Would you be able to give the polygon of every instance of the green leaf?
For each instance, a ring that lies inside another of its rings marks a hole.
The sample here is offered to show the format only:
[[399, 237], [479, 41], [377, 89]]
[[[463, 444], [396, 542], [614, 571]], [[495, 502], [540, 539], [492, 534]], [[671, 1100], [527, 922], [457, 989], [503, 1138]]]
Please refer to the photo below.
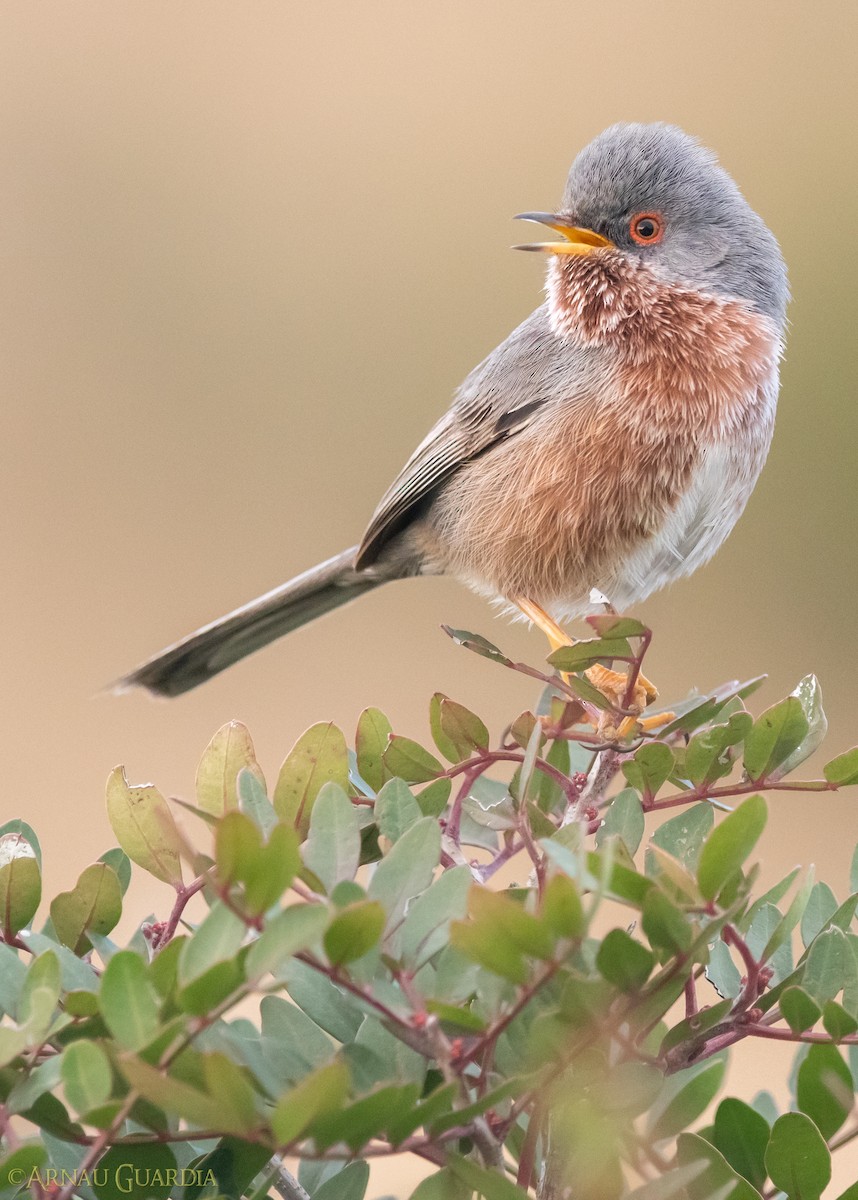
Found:
[[452, 780], [442, 777], [430, 783], [419, 792], [415, 797], [421, 812], [423, 816], [430, 816], [437, 817], [441, 815], [447, 806], [452, 788]]
[[79, 1040], [68, 1046], [61, 1057], [61, 1071], [67, 1101], [76, 1112], [83, 1115], [104, 1103], [112, 1092], [112, 1073], [108, 1057], [97, 1043]]
[[761, 1192], [767, 1179], [765, 1155], [770, 1133], [769, 1125], [765, 1118], [744, 1102], [735, 1098], [728, 1098], [721, 1101], [716, 1112], [712, 1133], [712, 1142], [734, 1170]]
[[628, 638], [646, 636], [651, 632], [643, 623], [635, 619], [614, 614], [597, 614], [585, 617], [586, 621], [601, 638]]
[[378, 863], [368, 889], [370, 899], [378, 900], [387, 912], [387, 927], [390, 931], [402, 919], [407, 903], [429, 887], [440, 858], [441, 846], [440, 831], [436, 819], [426, 817], [417, 822], [396, 842], [389, 853]]
[[806, 948], [826, 926], [833, 914], [837, 911], [838, 903], [830, 887], [823, 882], [818, 882], [813, 887], [810, 893], [804, 913], [801, 920], [801, 934], [803, 943]]
[[[811, 865], [801, 887], [794, 897], [781, 922], [773, 932], [763, 952], [762, 961], [766, 960], [778, 950], [781, 945], [787, 942], [793, 930], [802, 917], [812, 891], [814, 883], [814, 871]], [[755, 915], [754, 909], [761, 909], [765, 896], [752, 907], [750, 915]]]
[[181, 840], [173, 816], [161, 794], [151, 785], [129, 786], [123, 767], [116, 767], [108, 778], [106, 791], [107, 811], [111, 826], [119, 844], [131, 860], [161, 881], [175, 885], [182, 885], [181, 857]]
[[324, 885], [328, 895], [341, 880], [353, 880], [359, 864], [361, 843], [359, 824], [355, 808], [342, 788], [330, 782], [320, 790], [311, 814], [308, 838], [304, 850], [304, 861]]
[[294, 1002], [323, 1030], [342, 1043], [352, 1043], [365, 1017], [357, 1000], [339, 988], [325, 976], [298, 960], [293, 960], [285, 974], [289, 994]]
[[779, 1005], [781, 1013], [794, 1033], [801, 1033], [813, 1027], [820, 1018], [822, 1011], [820, 1007], [812, 997], [803, 989], [797, 986], [792, 986], [787, 988], [780, 994]]
[[107, 865], [115, 872], [119, 881], [122, 897], [126, 893], [131, 880], [131, 864], [127, 855], [118, 846], [100, 854], [98, 861]]
[[0, 844], [7, 834], [18, 834], [31, 848], [41, 871], [42, 867], [42, 854], [39, 841], [32, 827], [20, 818], [13, 818], [0, 825]]
[[215, 834], [215, 858], [218, 880], [222, 883], [231, 884], [245, 880], [250, 872], [255, 858], [262, 850], [262, 833], [251, 818], [236, 810], [231, 810], [217, 823]]
[[462, 1179], [456, 1176], [448, 1166], [422, 1180], [411, 1194], [409, 1200], [472, 1200], [473, 1188]]
[[513, 662], [495, 646], [480, 635], [442, 625], [442, 630], [457, 644], [481, 656], [505, 666], [512, 667]]
[[746, 800], [713, 829], [702, 849], [698, 865], [698, 881], [703, 897], [713, 901], [730, 878], [740, 867], [754, 848], [766, 824], [767, 808], [764, 798], [758, 794]]
[[625, 843], [630, 855], [634, 856], [640, 844], [645, 828], [645, 821], [642, 805], [638, 795], [632, 788], [625, 788], [611, 802], [606, 812], [604, 821], [596, 835], [596, 845], [600, 847], [606, 837], [617, 836]]
[[825, 1029], [835, 1041], [839, 1041], [858, 1032], [858, 1020], [841, 1005], [830, 999], [823, 1007], [823, 1024]]
[[757, 781], [768, 779], [799, 748], [809, 732], [808, 720], [798, 696], [792, 695], [768, 709], [758, 718], [745, 738], [744, 765], [750, 780]]
[[370, 1170], [368, 1162], [349, 1162], [344, 1169], [333, 1178], [326, 1181], [313, 1193], [313, 1200], [363, 1200], [369, 1180]]
[[262, 1035], [260, 1046], [267, 1060], [275, 1069], [279, 1090], [285, 1084], [294, 1085], [313, 1071], [331, 1061], [335, 1053], [335, 1047], [331, 1040], [307, 1014], [295, 1004], [278, 996], [265, 995], [260, 1004]]
[[251, 915], [261, 915], [273, 906], [282, 896], [300, 870], [301, 862], [298, 834], [291, 825], [277, 823], [270, 832], [267, 843], [253, 855], [244, 879], [244, 906]]
[[502, 1173], [481, 1166], [470, 1160], [451, 1155], [448, 1167], [455, 1177], [470, 1187], [486, 1200], [527, 1200], [527, 1193], [518, 1187]]
[[727, 1059], [721, 1055], [677, 1073], [667, 1079], [664, 1087], [649, 1113], [648, 1133], [654, 1142], [678, 1135], [702, 1114], [714, 1098], [722, 1083]]
[[801, 680], [792, 694], [800, 702], [808, 724], [808, 732], [797, 748], [781, 765], [776, 774], [776, 778], [781, 778], [787, 775], [813, 754], [825, 738], [828, 728], [828, 722], [823, 708], [821, 688], [815, 675], [809, 674]]
[[100, 999], [101, 1012], [112, 1035], [122, 1047], [132, 1050], [140, 1050], [155, 1037], [159, 1027], [159, 1004], [156, 992], [149, 979], [146, 965], [134, 951], [122, 950], [111, 958], [101, 978]]
[[677, 716], [660, 731], [660, 737], [665, 738], [679, 731], [690, 733], [704, 725], [712, 723], [731, 700], [746, 698], [759, 688], [766, 678], [764, 674], [742, 683], [734, 681], [724, 685], [703, 698], [695, 696], [683, 704], [676, 706]]
[[30, 923], [38, 908], [41, 897], [41, 873], [34, 849], [22, 833], [9, 832], [0, 837], [0, 931], [10, 941]]
[[484, 929], [473, 923], [453, 922], [450, 927], [450, 944], [472, 961], [492, 972], [517, 984], [523, 984], [528, 981], [530, 973], [522, 953], [513, 943], [499, 940], [486, 940]]
[[214, 1128], [223, 1132], [240, 1135], [247, 1132], [249, 1127], [240, 1106], [234, 1108], [230, 1092], [220, 1089], [214, 1094], [207, 1088], [205, 1079], [201, 1077], [190, 1083], [173, 1075], [166, 1075], [156, 1067], [129, 1053], [119, 1058], [119, 1067], [131, 1086], [158, 1107], [180, 1117], [201, 1128]]
[[199, 808], [216, 816], [220, 816], [239, 807], [238, 776], [242, 770], [248, 770], [257, 781], [264, 792], [266, 787], [264, 777], [256, 759], [253, 743], [248, 729], [239, 721], [233, 720], [221, 727], [212, 738], [202, 756], [196, 774], [196, 797]]
[[714, 824], [714, 812], [711, 805], [704, 802], [683, 810], [676, 816], [664, 822], [653, 834], [651, 842], [673, 856], [689, 870], [695, 872], [702, 847]]
[[775, 1122], [765, 1157], [767, 1171], [774, 1185], [785, 1193], [790, 1200], [818, 1200], [831, 1178], [831, 1154], [822, 1136], [811, 1120], [802, 1113], [786, 1113]]
[[705, 1164], [705, 1169], [692, 1181], [686, 1184], [688, 1200], [760, 1200], [760, 1193], [732, 1168], [717, 1148], [696, 1134], [681, 1133], [677, 1143], [677, 1161], [680, 1167], [690, 1167], [695, 1164]]
[[265, 786], [250, 768], [241, 768], [237, 778], [237, 785], [240, 811], [251, 819], [266, 837], [277, 823], [277, 816], [273, 806], [267, 795]]
[[520, 903], [508, 896], [475, 883], [470, 889], [468, 898], [469, 908], [476, 924], [488, 938], [501, 938], [510, 943], [529, 956], [547, 960], [552, 958], [554, 953], [554, 939], [536, 916], [525, 911]]
[[184, 985], [200, 977], [216, 964], [233, 959], [244, 940], [247, 930], [245, 923], [219, 899], [184, 945], [179, 958], [179, 982]]
[[[145, 1190], [146, 1200], [165, 1200], [173, 1194], [173, 1179], [182, 1175], [177, 1169], [176, 1157], [170, 1146], [156, 1144], [140, 1145], [112, 1146], [99, 1161], [97, 1170], [90, 1172], [93, 1191], [98, 1200], [117, 1200], [117, 1194], [125, 1194], [132, 1200], [141, 1200]], [[138, 1185], [137, 1180], [145, 1182]]]
[[301, 903], [289, 906], [267, 922], [264, 930], [256, 941], [251, 945], [246, 962], [248, 978], [257, 978], [268, 972], [277, 973], [293, 955], [312, 946], [321, 938], [329, 920], [329, 913], [326, 905]]
[[486, 751], [489, 745], [489, 732], [481, 719], [465, 707], [441, 693], [435, 693], [430, 704], [430, 725], [434, 742], [441, 754], [453, 764], [467, 759], [475, 751]]
[[417, 823], [423, 814], [420, 806], [403, 780], [399, 778], [392, 778], [385, 783], [379, 791], [375, 799], [374, 813], [379, 832], [391, 842], [395, 842], [413, 825]]
[[377, 944], [385, 926], [385, 909], [376, 901], [369, 900], [350, 905], [336, 915], [324, 935], [324, 945], [328, 959], [333, 966], [339, 966], [359, 959]]
[[543, 889], [541, 912], [541, 918], [547, 929], [557, 937], [579, 939], [585, 935], [587, 924], [580, 895], [573, 881], [563, 874], [553, 874]]
[[741, 975], [726, 944], [719, 940], [710, 947], [709, 961], [705, 969], [705, 976], [721, 997], [735, 999], [741, 992]]
[[633, 656], [628, 640], [622, 637], [583, 639], [557, 649], [548, 656], [547, 662], [560, 672], [576, 672], [583, 671], [602, 660], [613, 661], [617, 659], [628, 660]]
[[90, 931], [105, 936], [116, 926], [122, 912], [122, 894], [119, 879], [113, 869], [104, 863], [96, 863], [86, 868], [81, 874], [73, 890], [61, 893], [51, 902], [50, 910], [52, 923], [58, 940], [80, 956], [92, 947], [86, 933]]
[[289, 753], [280, 770], [273, 797], [274, 808], [280, 820], [295, 826], [302, 838], [306, 836], [314, 803], [325, 782], [334, 782], [347, 792], [349, 772], [348, 753], [343, 733], [332, 723], [317, 723], [302, 734]]
[[838, 786], [847, 786], [858, 783], [858, 747], [855, 747], [838, 756], [824, 766], [824, 775], [826, 780]]
[[698, 733], [691, 739], [684, 756], [684, 774], [696, 786], [710, 784], [729, 773], [733, 765], [732, 748], [743, 741], [754, 722], [751, 715], [745, 712], [739, 712], [731, 715], [727, 723], [711, 726]]
[[431, 885], [427, 890], [410, 904], [401, 929], [401, 953], [404, 961], [415, 969], [430, 959], [449, 942], [450, 920], [463, 918], [467, 908], [467, 896], [472, 880], [470, 869], [464, 865], [447, 869]]
[[358, 770], [362, 779], [374, 792], [378, 792], [389, 777], [383, 763], [383, 757], [392, 729], [391, 725], [385, 714], [378, 709], [369, 707], [363, 710], [359, 717], [355, 741]]
[[853, 949], [846, 935], [839, 928], [833, 927], [821, 933], [810, 946], [807, 957], [803, 981], [804, 988], [820, 1006], [834, 997], [854, 976], [856, 971], [856, 961]]
[[383, 757], [383, 763], [390, 775], [398, 777], [409, 783], [419, 783], [428, 782], [435, 779], [445, 771], [442, 764], [428, 751], [411, 739], [398, 735], [391, 735]]
[[15, 1018], [21, 990], [26, 978], [26, 968], [14, 949], [0, 942], [0, 1014], [6, 1013]]
[[412, 1107], [419, 1096], [419, 1085], [406, 1084], [382, 1087], [368, 1095], [357, 1100], [341, 1111], [324, 1114], [314, 1124], [312, 1132], [317, 1144], [324, 1150], [338, 1142], [345, 1142], [355, 1153], [371, 1138], [379, 1135], [398, 1122], [403, 1112]]
[[660, 742], [650, 742], [644, 744], [636, 753], [633, 760], [623, 764], [622, 769], [628, 783], [642, 793], [645, 799], [651, 799], [666, 781], [674, 769], [675, 761], [673, 753], [668, 746]]
[[640, 989], [646, 981], [654, 964], [654, 955], [622, 929], [612, 929], [604, 938], [597, 954], [596, 964], [603, 977], [624, 991], [634, 992]]
[[641, 918], [642, 928], [653, 947], [665, 951], [668, 955], [685, 954], [690, 948], [694, 932], [692, 924], [683, 912], [669, 900], [663, 892], [654, 888], [647, 895], [644, 901]]
[[[36, 1142], [26, 1142], [0, 1160], [0, 1193], [4, 1198], [21, 1194], [21, 1182], [32, 1177], [37, 1179], [40, 1175], [44, 1176], [48, 1160], [46, 1147]], [[468, 1200], [471, 1195], [467, 1192]]]
[[824, 1138], [828, 1140], [843, 1126], [853, 1106], [853, 1085], [851, 1071], [836, 1046], [819, 1043], [811, 1045], [798, 1070], [796, 1091], [798, 1106], [814, 1123]]
[[46, 1032], [50, 1024], [59, 999], [61, 984], [60, 968], [57, 953], [52, 949], [41, 952], [30, 964], [20, 995], [17, 1011], [18, 1023], [23, 1026], [34, 1039]]

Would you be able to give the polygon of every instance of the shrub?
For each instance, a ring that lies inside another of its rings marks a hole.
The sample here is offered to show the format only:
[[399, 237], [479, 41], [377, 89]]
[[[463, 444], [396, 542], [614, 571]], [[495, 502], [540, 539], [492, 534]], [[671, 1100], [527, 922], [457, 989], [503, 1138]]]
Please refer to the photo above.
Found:
[[[41, 855], [35, 832], [18, 819], [0, 829], [0, 1126], [5, 1144], [0, 1194], [42, 1197], [263, 1197], [362, 1200], [373, 1157], [409, 1153], [434, 1166], [412, 1200], [521, 1198], [747, 1200], [783, 1193], [794, 1200], [819, 1197], [830, 1180], [832, 1151], [858, 1134], [853, 1112], [858, 1034], [858, 879], [846, 900], [798, 869], [761, 894], [757, 867], [747, 865], [767, 822], [766, 792], [828, 792], [858, 782], [858, 749], [833, 759], [818, 780], [792, 777], [825, 736], [826, 722], [814, 677], [755, 719], [744, 705], [760, 679], [690, 698], [660, 727], [643, 730], [591, 686], [586, 670], [610, 660], [637, 676], [651, 635], [635, 620], [593, 617], [595, 638], [551, 655], [562, 676], [512, 662], [482, 637], [448, 630], [461, 645], [544, 685], [537, 711], [520, 713], [494, 744], [481, 718], [440, 693], [429, 705], [433, 750], [397, 734], [377, 708], [361, 713], [353, 752], [335, 725], [315, 724], [291, 748], [270, 796], [247, 729], [235, 721], [216, 732], [199, 765], [194, 813], [192, 844], [156, 787], [128, 785], [121, 767], [108, 780], [106, 805], [119, 846], [85, 868], [72, 891], [55, 896], [39, 933], [32, 927], [41, 899]], [[753, 1037], [798, 1043], [792, 1110], [780, 1115], [770, 1094], [719, 1099], [727, 1058]], [[174, 890], [169, 916], [143, 922], [123, 949], [111, 940], [134, 863]], [[521, 882], [501, 890], [497, 873], [513, 861]], [[38, 1129], [25, 1139], [18, 1116]]]

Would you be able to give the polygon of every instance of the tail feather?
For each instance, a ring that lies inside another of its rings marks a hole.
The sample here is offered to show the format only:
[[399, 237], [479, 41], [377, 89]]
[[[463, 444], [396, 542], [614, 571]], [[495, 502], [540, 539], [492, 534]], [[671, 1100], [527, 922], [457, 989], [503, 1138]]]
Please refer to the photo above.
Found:
[[115, 690], [120, 691], [140, 686], [157, 695], [172, 697], [192, 689], [241, 659], [291, 631], [379, 586], [386, 578], [353, 570], [357, 547], [352, 547], [192, 634], [154, 657], [116, 683]]

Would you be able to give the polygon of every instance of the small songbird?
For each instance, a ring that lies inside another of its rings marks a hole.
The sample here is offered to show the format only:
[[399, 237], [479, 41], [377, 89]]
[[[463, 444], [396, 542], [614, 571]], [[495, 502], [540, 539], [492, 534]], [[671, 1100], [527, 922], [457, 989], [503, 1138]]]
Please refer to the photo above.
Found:
[[[360, 543], [171, 646], [119, 682], [169, 696], [181, 694], [282, 635], [383, 583], [416, 575], [447, 574], [535, 622], [556, 646], [570, 641], [558, 623], [589, 611], [591, 589], [598, 589], [621, 611], [709, 560], [729, 533], [749, 498], [767, 454], [773, 431], [788, 291], [785, 266], [775, 238], [710, 151], [676, 127], [662, 124], [620, 124], [610, 127], [580, 152], [571, 169], [559, 212], [520, 214], [555, 231], [558, 240], [522, 247], [548, 255], [546, 300], [465, 379], [453, 401], [383, 496]], [[651, 685], [642, 680], [638, 709], [655, 697]]]

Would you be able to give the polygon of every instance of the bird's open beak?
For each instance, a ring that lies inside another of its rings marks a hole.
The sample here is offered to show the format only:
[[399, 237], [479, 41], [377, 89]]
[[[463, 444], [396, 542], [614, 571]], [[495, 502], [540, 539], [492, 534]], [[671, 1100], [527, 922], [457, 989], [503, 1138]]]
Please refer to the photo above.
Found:
[[527, 220], [544, 225], [560, 234], [564, 240], [559, 242], [532, 243], [514, 246], [514, 249], [542, 252], [559, 255], [586, 255], [603, 248], [613, 248], [614, 244], [610, 241], [592, 230], [575, 226], [565, 218], [558, 214], [535, 212], [517, 214], [516, 219]]

